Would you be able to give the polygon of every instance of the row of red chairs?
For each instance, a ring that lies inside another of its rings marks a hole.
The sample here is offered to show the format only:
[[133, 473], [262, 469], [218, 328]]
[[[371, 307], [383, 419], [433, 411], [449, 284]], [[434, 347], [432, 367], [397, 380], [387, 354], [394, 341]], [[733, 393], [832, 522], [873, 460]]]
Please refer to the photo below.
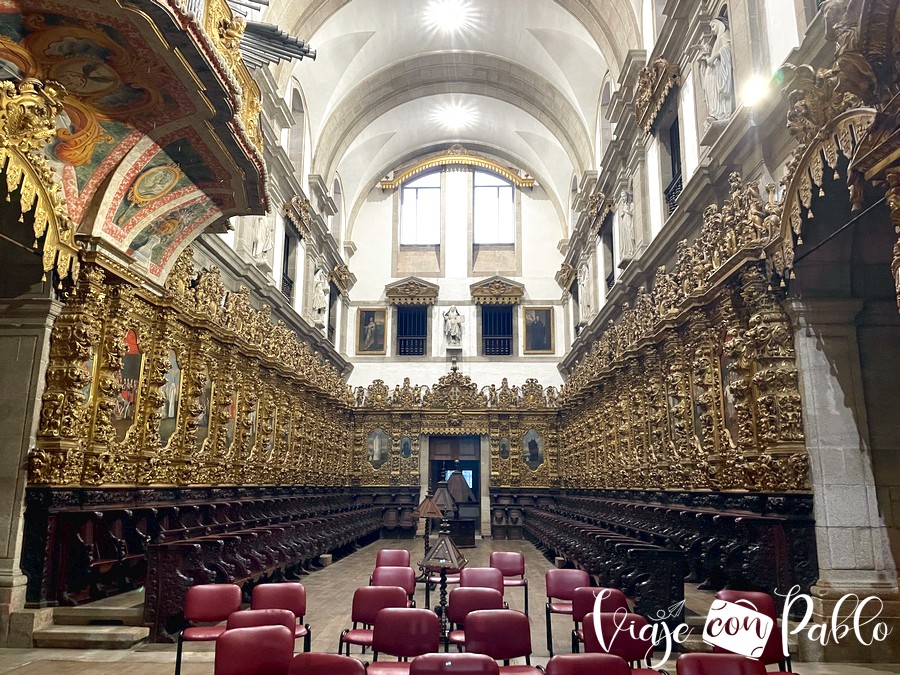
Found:
[[232, 584], [206, 584], [189, 587], [185, 600], [184, 615], [186, 621], [218, 625], [190, 626], [178, 633], [175, 675], [180, 675], [183, 645], [185, 641], [191, 642], [216, 640], [226, 632], [245, 628], [281, 625], [291, 633], [291, 652], [295, 639], [304, 638], [303, 651], [310, 652], [311, 630], [309, 625], [303, 622], [307, 604], [306, 589], [301, 583], [270, 583], [255, 586], [252, 593], [250, 610], [241, 610], [242, 592], [239, 586]]

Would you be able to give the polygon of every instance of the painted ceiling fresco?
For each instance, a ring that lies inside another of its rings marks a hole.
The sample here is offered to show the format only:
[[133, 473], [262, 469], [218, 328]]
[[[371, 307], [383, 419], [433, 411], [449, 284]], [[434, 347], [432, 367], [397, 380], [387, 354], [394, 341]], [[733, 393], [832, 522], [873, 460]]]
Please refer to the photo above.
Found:
[[46, 150], [63, 188], [69, 216], [81, 234], [96, 237], [131, 257], [137, 272], [160, 284], [181, 251], [204, 229], [238, 213], [263, 213], [265, 205], [250, 203], [249, 191], [241, 185], [242, 168], [222, 147], [208, 121], [216, 112], [198, 92], [195, 74], [171, 52], [145, 14], [125, 11], [113, 0], [90, 2], [56, 2], [52, 0], [0, 0], [0, 59], [19, 76], [58, 83], [67, 92], [55, 139]]

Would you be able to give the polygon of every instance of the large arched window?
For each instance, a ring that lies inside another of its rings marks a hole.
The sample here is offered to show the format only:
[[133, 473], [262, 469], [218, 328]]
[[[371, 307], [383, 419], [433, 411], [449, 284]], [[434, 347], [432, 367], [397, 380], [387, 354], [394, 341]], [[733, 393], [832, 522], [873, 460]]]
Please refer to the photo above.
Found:
[[300, 92], [297, 88], [292, 89], [291, 102], [292, 123], [289, 134], [289, 144], [288, 151], [290, 160], [293, 164], [297, 173], [302, 172], [304, 146], [305, 124], [305, 116], [304, 109]]
[[473, 186], [473, 235], [475, 244], [515, 244], [515, 188], [510, 182], [492, 173], [475, 170]]
[[413, 179], [403, 184], [400, 196], [401, 203], [400, 216], [400, 245], [440, 245], [441, 209], [441, 174], [439, 170]]

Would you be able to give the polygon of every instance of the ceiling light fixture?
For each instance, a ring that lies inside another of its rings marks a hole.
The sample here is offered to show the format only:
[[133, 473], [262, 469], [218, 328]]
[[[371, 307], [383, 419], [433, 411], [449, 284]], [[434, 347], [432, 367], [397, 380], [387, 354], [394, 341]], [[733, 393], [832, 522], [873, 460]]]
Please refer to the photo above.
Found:
[[446, 33], [455, 33], [460, 32], [472, 25], [474, 17], [474, 13], [468, 0], [431, 0], [424, 10], [424, 22], [429, 29]]
[[432, 121], [449, 130], [456, 131], [472, 126], [478, 121], [478, 113], [472, 106], [455, 103], [447, 105], [439, 105], [432, 111], [431, 116]]

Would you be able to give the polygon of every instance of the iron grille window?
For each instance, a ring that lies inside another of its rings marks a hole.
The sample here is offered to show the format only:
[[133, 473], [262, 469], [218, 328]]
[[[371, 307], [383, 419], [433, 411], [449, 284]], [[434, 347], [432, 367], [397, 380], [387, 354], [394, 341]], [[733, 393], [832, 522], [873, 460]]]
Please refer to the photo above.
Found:
[[677, 208], [679, 197], [683, 188], [681, 157], [681, 146], [679, 122], [677, 116], [669, 130], [669, 148], [671, 160], [671, 171], [672, 179], [670, 183], [666, 188], [664, 192], [664, 198], [668, 207], [668, 215], [672, 215]]
[[512, 354], [513, 329], [513, 306], [496, 306], [482, 305], [482, 326], [483, 356], [508, 356]]
[[424, 356], [427, 337], [427, 306], [421, 306], [398, 306], [397, 311], [397, 355], [402, 356]]
[[289, 233], [285, 232], [282, 262], [281, 289], [282, 294], [289, 300], [293, 300], [293, 290], [294, 282], [291, 276], [291, 272], [294, 267], [296, 258], [295, 245], [293, 240]]

